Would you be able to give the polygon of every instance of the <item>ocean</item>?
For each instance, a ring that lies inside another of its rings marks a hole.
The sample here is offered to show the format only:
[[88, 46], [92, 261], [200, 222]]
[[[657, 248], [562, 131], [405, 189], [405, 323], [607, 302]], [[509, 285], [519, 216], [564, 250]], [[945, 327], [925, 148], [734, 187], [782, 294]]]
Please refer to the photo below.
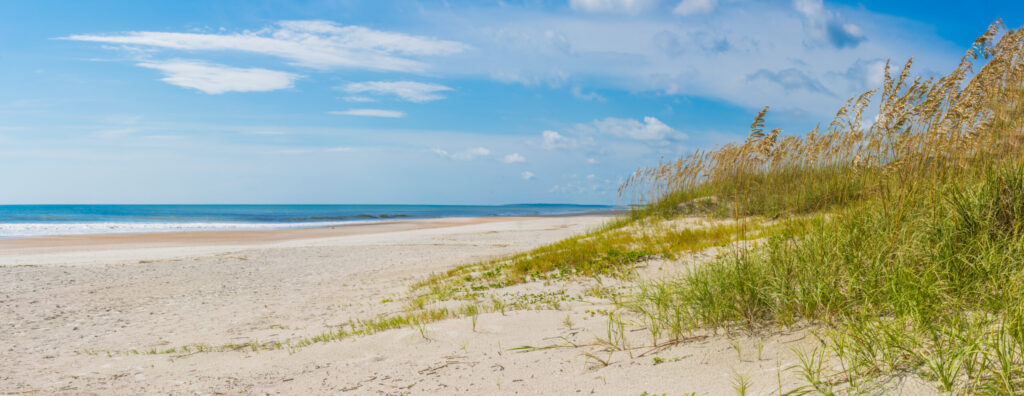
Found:
[[598, 205], [526, 204], [496, 206], [466, 205], [0, 205], [0, 238], [9, 238], [54, 235], [234, 230], [265, 230], [318, 227], [423, 218], [509, 216], [527, 216], [573, 214], [612, 210], [617, 207]]

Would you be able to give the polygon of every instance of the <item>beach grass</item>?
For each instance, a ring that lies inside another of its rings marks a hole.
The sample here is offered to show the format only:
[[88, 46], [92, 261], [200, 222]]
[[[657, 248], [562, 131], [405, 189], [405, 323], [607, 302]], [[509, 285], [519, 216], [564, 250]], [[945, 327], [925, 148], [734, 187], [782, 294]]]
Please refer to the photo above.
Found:
[[[755, 117], [748, 140], [637, 171], [619, 192], [652, 202], [633, 212], [632, 219], [671, 218], [682, 208], [701, 207], [693, 202], [716, 202], [705, 211], [720, 217], [811, 215], [811, 221], [781, 220], [761, 248], [737, 249], [680, 277], [647, 283], [623, 307], [644, 318], [656, 343], [660, 335], [675, 340], [697, 329], [741, 329], [753, 331], [810, 323], [825, 329], [821, 351], [801, 355], [801, 371], [808, 391], [827, 394], [838, 391], [873, 392], [880, 379], [909, 373], [933, 381], [943, 392], [1018, 394], [1024, 387], [1024, 109], [1024, 34], [995, 23], [978, 39], [953, 72], [938, 79], [910, 79], [911, 61], [896, 78], [886, 72], [884, 87], [849, 100], [825, 131], [783, 138], [780, 130], [763, 131], [767, 107]], [[879, 103], [877, 120], [862, 126], [862, 115], [876, 95]], [[827, 358], [839, 361], [838, 368], [822, 364]], [[984, 66], [972, 75], [972, 66], [981, 60]]]
[[734, 222], [715, 222], [696, 219], [692, 222], [678, 223], [651, 218], [627, 222], [615, 221], [597, 230], [570, 238], [526, 252], [502, 258], [460, 266], [428, 278], [412, 286], [412, 293], [418, 296], [420, 306], [428, 302], [456, 299], [473, 299], [481, 297], [481, 291], [501, 288], [532, 281], [544, 281], [607, 276], [622, 278], [630, 277], [638, 263], [657, 258], [674, 259], [680, 254], [691, 253], [740, 241], [758, 239], [771, 232], [778, 226], [759, 218], [750, 218]]

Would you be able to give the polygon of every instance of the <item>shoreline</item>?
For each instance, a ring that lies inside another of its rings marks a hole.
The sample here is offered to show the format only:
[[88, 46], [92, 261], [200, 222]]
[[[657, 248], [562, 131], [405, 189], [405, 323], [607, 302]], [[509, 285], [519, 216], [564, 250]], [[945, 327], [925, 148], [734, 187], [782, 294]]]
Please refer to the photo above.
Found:
[[208, 205], [24, 205], [25, 209], [17, 209], [17, 205], [0, 205], [0, 240], [66, 236], [109, 234], [142, 234], [223, 231], [277, 231], [313, 228], [325, 228], [398, 221], [439, 219], [443, 218], [534, 217], [593, 215], [625, 212], [622, 207], [572, 204], [558, 205], [517, 204], [498, 206], [476, 205]]
[[179, 258], [186, 252], [205, 255], [221, 254], [242, 249], [271, 248], [289, 246], [294, 247], [324, 243], [337, 243], [346, 240], [433, 230], [474, 226], [485, 227], [489, 224], [514, 223], [527, 221], [582, 220], [588, 218], [614, 218], [613, 212], [604, 211], [599, 213], [566, 214], [526, 217], [501, 216], [489, 217], [451, 217], [399, 220], [320, 227], [268, 230], [191, 231], [142, 233], [58, 235], [0, 239], [0, 268], [16, 266], [60, 266], [138, 263]]
[[[620, 210], [593, 211], [592, 212], [523, 216], [453, 217], [443, 217], [376, 221], [293, 228], [245, 230], [214, 230], [119, 233], [66, 234], [0, 238], [0, 257], [13, 255], [64, 252], [82, 250], [95, 251], [122, 247], [141, 248], [157, 248], [222, 245], [245, 245], [291, 241], [295, 240], [328, 238], [448, 227], [530, 219], [600, 216], [613, 217], [628, 212]], [[0, 266], [4, 265], [0, 259]]]

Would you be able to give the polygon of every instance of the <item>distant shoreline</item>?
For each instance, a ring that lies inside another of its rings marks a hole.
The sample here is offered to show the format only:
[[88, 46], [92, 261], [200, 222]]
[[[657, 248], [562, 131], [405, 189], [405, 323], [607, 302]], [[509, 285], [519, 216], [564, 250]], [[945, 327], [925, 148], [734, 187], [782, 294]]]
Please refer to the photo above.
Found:
[[464, 206], [454, 205], [62, 205], [0, 206], [0, 240], [33, 238], [54, 236], [152, 234], [195, 232], [242, 232], [339, 227], [400, 221], [449, 218], [532, 217], [619, 213], [621, 209], [611, 206], [589, 205], [545, 205], [523, 204], [498, 206], [468, 205]]
[[524, 220], [533, 218], [608, 217], [626, 213], [626, 211], [611, 210], [581, 213], [526, 216], [453, 217], [372, 221], [347, 224], [336, 224], [316, 227], [258, 230], [177, 231], [141, 233], [105, 233], [62, 235], [43, 235], [0, 239], [0, 266], [19, 263], [10, 263], [10, 258], [44, 254], [67, 253], [90, 251], [160, 248], [172, 248], [235, 245], [248, 246], [272, 243], [386, 233]]

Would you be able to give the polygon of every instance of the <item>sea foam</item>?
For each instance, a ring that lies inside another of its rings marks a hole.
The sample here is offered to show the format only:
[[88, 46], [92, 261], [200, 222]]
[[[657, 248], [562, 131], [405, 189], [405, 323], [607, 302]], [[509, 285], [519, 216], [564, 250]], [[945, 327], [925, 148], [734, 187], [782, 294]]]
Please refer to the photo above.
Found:
[[53, 235], [113, 234], [200, 231], [227, 231], [274, 230], [304, 228], [324, 227], [382, 222], [387, 220], [360, 220], [358, 221], [316, 222], [268, 223], [233, 223], [199, 222], [166, 223], [160, 222], [107, 222], [85, 223], [0, 223], [0, 238], [10, 238]]

